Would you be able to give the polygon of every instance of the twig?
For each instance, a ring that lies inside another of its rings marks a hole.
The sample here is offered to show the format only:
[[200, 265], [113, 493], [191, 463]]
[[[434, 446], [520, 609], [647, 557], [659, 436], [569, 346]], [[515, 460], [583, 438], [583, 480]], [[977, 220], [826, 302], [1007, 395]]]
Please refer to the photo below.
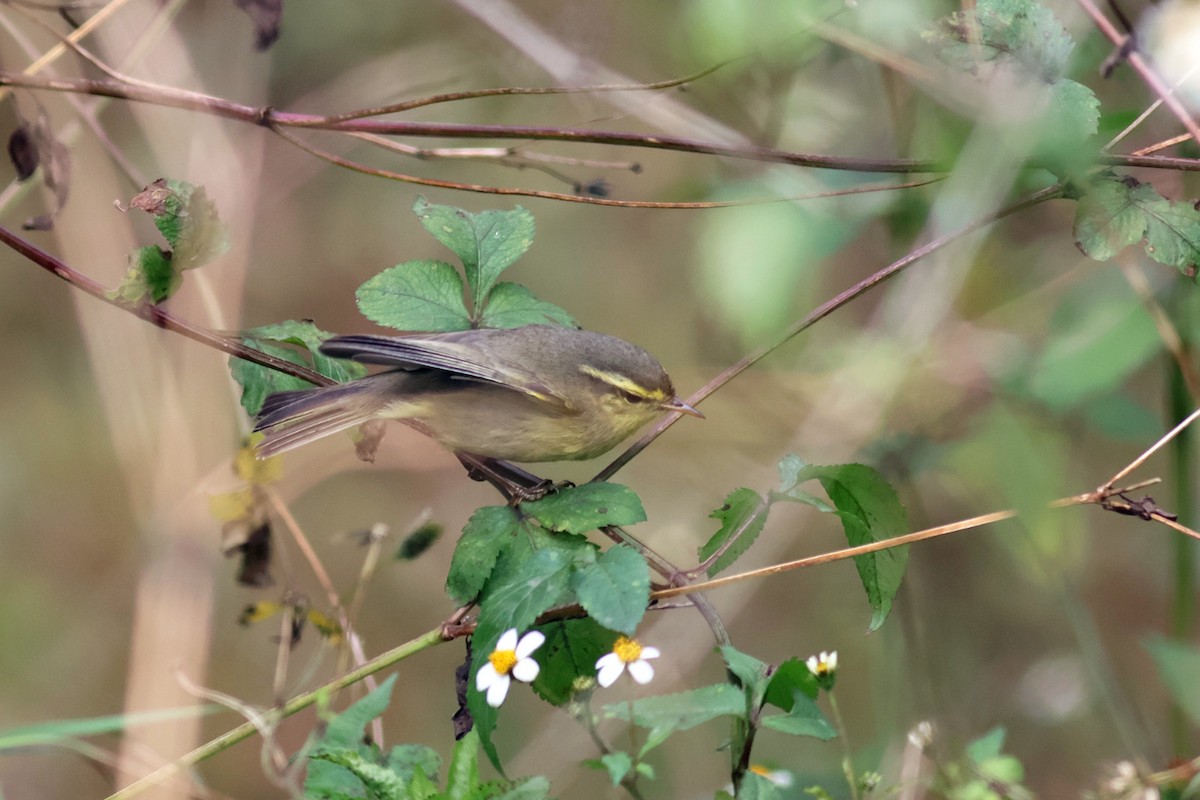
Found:
[[1152, 455], [1169, 442], [1183, 430], [1200, 416], [1200, 407], [1148, 448], [1124, 468], [1117, 473], [1093, 493], [1098, 496], [1104, 492], [1110, 490], [1120, 480], [1143, 464]]
[[[812, 325], [863, 294], [903, 271], [922, 258], [969, 234], [1030, 206], [1061, 196], [1062, 188], [1056, 185], [1035, 192], [1005, 207], [987, 214], [955, 231], [943, 235], [916, 249], [822, 304], [790, 327], [774, 341], [749, 354], [723, 371], [690, 396], [686, 402], [694, 406], [754, 364]], [[660, 435], [683, 416], [680, 412], [671, 412], [661, 419], [645, 434], [594, 477], [593, 481], [607, 480]]]
[[230, 355], [238, 357], [321, 386], [332, 385], [334, 381], [300, 365], [250, 347], [237, 339], [225, 336], [176, 316], [160, 306], [147, 303], [129, 303], [111, 296], [104, 286], [67, 265], [1, 225], [0, 242], [85, 293], [159, 327], [181, 335]]
[[[1136, 71], [1143, 81], [1163, 102], [1177, 118], [1195, 141], [1200, 145], [1200, 127], [1170, 88], [1164, 84], [1155, 71], [1151, 68], [1137, 51], [1133, 50], [1127, 56], [1128, 63]], [[1103, 34], [1115, 45], [1119, 47], [1125, 44], [1127, 36], [1114, 27], [1091, 0], [1075, 0]]]

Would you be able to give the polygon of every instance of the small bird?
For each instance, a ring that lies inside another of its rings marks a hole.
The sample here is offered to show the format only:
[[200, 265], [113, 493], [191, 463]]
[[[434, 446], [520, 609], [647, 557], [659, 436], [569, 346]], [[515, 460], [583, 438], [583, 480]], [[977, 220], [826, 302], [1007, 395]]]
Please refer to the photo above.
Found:
[[509, 329], [485, 329], [399, 336], [355, 335], [332, 337], [319, 346], [322, 354], [393, 368], [336, 386], [274, 393], [265, 399], [254, 429], [266, 433], [258, 448], [259, 457], [269, 457], [374, 419], [397, 419], [432, 438], [451, 451], [517, 462], [538, 462], [588, 459], [605, 453], [662, 412], [674, 411], [702, 418], [702, 414], [679, 398], [663, 366], [644, 350], [616, 337], [564, 327], [538, 324]]

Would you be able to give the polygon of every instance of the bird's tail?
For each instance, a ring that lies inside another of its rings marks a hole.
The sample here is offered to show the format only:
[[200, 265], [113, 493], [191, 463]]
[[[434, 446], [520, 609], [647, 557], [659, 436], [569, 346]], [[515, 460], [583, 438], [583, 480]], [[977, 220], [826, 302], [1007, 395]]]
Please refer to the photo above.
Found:
[[367, 421], [377, 414], [386, 402], [385, 395], [376, 384], [378, 380], [386, 380], [393, 377], [385, 373], [356, 380], [351, 383], [303, 390], [276, 392], [266, 398], [256, 419], [254, 430], [264, 432], [265, 437], [257, 446], [258, 457], [265, 458], [288, 451], [334, 433], [354, 427]]

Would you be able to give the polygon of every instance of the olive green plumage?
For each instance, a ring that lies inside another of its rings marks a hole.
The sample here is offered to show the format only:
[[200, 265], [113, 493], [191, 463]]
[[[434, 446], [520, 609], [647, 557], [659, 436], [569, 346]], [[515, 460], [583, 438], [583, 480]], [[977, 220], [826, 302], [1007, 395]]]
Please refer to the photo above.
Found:
[[340, 336], [329, 339], [320, 348], [325, 355], [392, 367], [387, 371], [335, 386], [271, 394], [265, 401], [254, 429], [266, 432], [257, 450], [262, 457], [274, 455], [373, 419], [397, 419], [430, 436], [450, 450], [515, 461], [532, 462], [583, 459], [600, 456], [665, 410], [702, 416], [677, 397], [668, 374], [646, 351], [613, 336], [548, 325], [530, 325], [511, 329], [486, 329], [390, 337], [367, 335]]

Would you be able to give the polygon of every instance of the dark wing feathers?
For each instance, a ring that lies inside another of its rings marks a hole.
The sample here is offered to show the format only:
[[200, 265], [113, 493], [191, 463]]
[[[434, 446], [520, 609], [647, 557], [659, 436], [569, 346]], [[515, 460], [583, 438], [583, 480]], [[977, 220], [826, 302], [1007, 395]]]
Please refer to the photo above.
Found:
[[525, 393], [541, 400], [563, 406], [570, 406], [566, 398], [549, 387], [526, 367], [511, 360], [496, 357], [494, 349], [469, 340], [479, 336], [479, 331], [465, 331], [460, 334], [440, 334], [436, 336], [387, 337], [368, 335], [337, 336], [324, 341], [319, 349], [324, 355], [399, 368], [424, 368], [441, 370], [458, 377], [486, 382]]

